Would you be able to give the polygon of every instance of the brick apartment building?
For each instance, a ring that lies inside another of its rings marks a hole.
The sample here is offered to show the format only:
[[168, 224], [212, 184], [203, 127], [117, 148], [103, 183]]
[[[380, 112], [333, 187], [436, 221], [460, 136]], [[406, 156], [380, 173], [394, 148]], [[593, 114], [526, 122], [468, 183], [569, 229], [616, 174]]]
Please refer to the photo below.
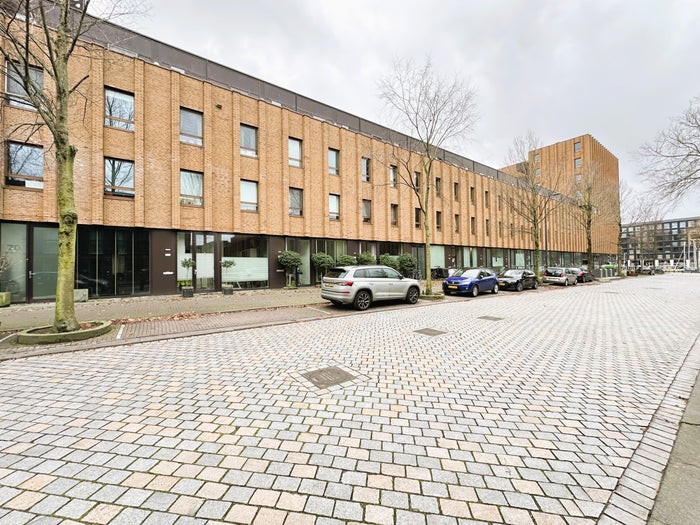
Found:
[[[72, 76], [86, 76], [87, 98], [73, 103], [72, 138], [78, 149], [74, 174], [79, 221], [77, 247], [76, 286], [89, 288], [92, 296], [175, 293], [189, 274], [179, 263], [184, 258], [196, 259], [195, 287], [201, 291], [221, 289], [222, 282], [233, 282], [242, 287], [283, 287], [287, 279], [276, 257], [282, 250], [295, 250], [303, 256], [299, 284], [312, 286], [319, 278], [310, 263], [311, 254], [412, 253], [423, 263], [423, 232], [416, 218], [417, 199], [411, 190], [400, 182], [397, 164], [391, 161], [397, 132], [120, 27], [107, 24], [116, 46], [91, 41], [90, 52], [72, 58]], [[2, 148], [0, 198], [0, 250], [11, 254], [13, 263], [0, 284], [13, 292], [13, 302], [51, 299], [55, 292], [57, 237], [56, 185], [50, 135], [46, 129], [30, 136], [20, 124], [37, 119], [37, 112], [22, 98], [23, 90], [3, 64], [1, 84], [5, 90], [1, 111]], [[446, 151], [434, 174], [431, 260], [434, 267], [478, 265], [527, 267], [532, 264], [532, 239], [527, 223], [504, 205], [500, 196], [512, 188], [512, 175]], [[596, 164], [613, 203], [595, 218], [594, 251], [601, 262], [617, 251], [618, 160], [588, 134], [530, 152], [541, 157], [544, 185], [550, 165], [564, 166], [564, 176], [571, 184], [586, 166]], [[553, 209], [544, 233], [550, 262], [574, 265], [584, 263], [585, 239], [583, 228], [572, 219], [572, 204]], [[234, 259], [235, 267], [221, 268], [220, 260]]]

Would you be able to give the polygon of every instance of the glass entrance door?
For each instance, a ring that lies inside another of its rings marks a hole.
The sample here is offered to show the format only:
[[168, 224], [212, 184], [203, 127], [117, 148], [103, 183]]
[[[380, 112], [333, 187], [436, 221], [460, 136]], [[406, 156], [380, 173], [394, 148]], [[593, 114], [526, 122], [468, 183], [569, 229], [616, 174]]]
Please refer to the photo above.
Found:
[[29, 273], [31, 284], [32, 300], [55, 299], [58, 262], [58, 232], [57, 228], [45, 227], [34, 227], [32, 238], [32, 267]]
[[199, 291], [211, 291], [215, 289], [214, 256], [215, 236], [212, 234], [200, 234], [195, 234], [196, 262], [196, 283], [195, 288]]

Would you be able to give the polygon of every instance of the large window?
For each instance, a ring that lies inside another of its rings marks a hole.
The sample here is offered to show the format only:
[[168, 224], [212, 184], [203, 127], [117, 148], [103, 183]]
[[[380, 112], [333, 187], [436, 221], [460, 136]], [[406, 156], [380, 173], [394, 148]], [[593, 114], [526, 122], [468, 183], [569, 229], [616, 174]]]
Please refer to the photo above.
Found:
[[370, 158], [362, 157], [361, 162], [361, 180], [364, 182], [370, 182], [371, 168], [371, 163]]
[[[28, 96], [20, 76], [14, 70], [15, 67], [21, 67], [16, 63], [12, 64], [8, 63], [6, 68], [7, 72], [6, 77], [6, 90], [10, 105], [28, 108], [35, 108], [29, 100]], [[28, 74], [30, 81], [30, 90], [35, 89], [38, 91], [43, 91], [43, 69], [36, 67], [28, 66]]]
[[302, 140], [290, 137], [288, 140], [288, 162], [290, 166], [297, 167], [302, 167]]
[[391, 204], [390, 207], [390, 221], [392, 226], [398, 226], [398, 204]]
[[371, 200], [363, 199], [362, 202], [362, 218], [363, 222], [367, 223], [371, 223]]
[[328, 170], [329, 174], [335, 175], [339, 175], [340, 151], [329, 147], [328, 153]]
[[582, 166], [582, 158], [575, 158], [574, 160], [574, 164], [575, 168], [581, 168]]
[[186, 143], [201, 146], [203, 143], [203, 116], [201, 112], [196, 111], [185, 108], [180, 108], [180, 141]]
[[180, 200], [181, 204], [199, 206], [203, 206], [203, 174], [199, 172], [181, 170], [180, 175]]
[[222, 260], [234, 260], [235, 265], [229, 268], [221, 268], [221, 282], [230, 283], [242, 288], [255, 288], [268, 286], [269, 273], [268, 264], [268, 241], [266, 236], [221, 234], [221, 252]]
[[6, 184], [12, 186], [21, 186], [29, 188], [43, 189], [43, 148], [40, 146], [10, 142], [8, 149], [8, 173], [5, 179]]
[[133, 94], [119, 91], [109, 88], [105, 88], [105, 126], [113, 127], [129, 131], [134, 131], [134, 98]]
[[258, 130], [254, 127], [242, 124], [240, 125], [240, 154], [251, 157], [257, 157], [257, 141], [258, 143], [257, 134]]
[[340, 220], [340, 196], [335, 194], [329, 194], [329, 218], [333, 220]]
[[105, 195], [110, 195], [126, 197], [134, 197], [134, 165], [133, 161], [108, 158], [105, 158], [105, 170], [104, 191]]
[[258, 212], [258, 183], [254, 181], [241, 180], [241, 210], [246, 211], [251, 211]]
[[289, 187], [289, 215], [302, 216], [303, 214], [303, 190], [298, 188], [293, 188]]

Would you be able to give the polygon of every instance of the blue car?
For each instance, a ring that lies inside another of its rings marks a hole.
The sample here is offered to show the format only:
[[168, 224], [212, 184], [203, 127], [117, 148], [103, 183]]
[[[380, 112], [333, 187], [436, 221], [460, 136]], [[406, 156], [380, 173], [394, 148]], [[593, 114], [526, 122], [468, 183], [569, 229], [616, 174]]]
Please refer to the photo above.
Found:
[[466, 268], [458, 271], [443, 281], [443, 291], [445, 295], [450, 295], [454, 293], [465, 293], [470, 294], [474, 298], [481, 292], [490, 291], [494, 294], [498, 293], [499, 288], [497, 276], [493, 271], [487, 268]]

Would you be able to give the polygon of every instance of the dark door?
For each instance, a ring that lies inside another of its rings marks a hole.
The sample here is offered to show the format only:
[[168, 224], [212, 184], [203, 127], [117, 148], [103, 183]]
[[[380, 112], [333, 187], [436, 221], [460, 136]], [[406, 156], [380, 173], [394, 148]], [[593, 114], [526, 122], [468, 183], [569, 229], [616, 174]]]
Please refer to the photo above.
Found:
[[151, 293], [155, 295], [173, 293], [177, 293], [177, 269], [178, 265], [177, 256], [176, 233], [171, 231], [159, 230], [152, 230], [151, 235]]

